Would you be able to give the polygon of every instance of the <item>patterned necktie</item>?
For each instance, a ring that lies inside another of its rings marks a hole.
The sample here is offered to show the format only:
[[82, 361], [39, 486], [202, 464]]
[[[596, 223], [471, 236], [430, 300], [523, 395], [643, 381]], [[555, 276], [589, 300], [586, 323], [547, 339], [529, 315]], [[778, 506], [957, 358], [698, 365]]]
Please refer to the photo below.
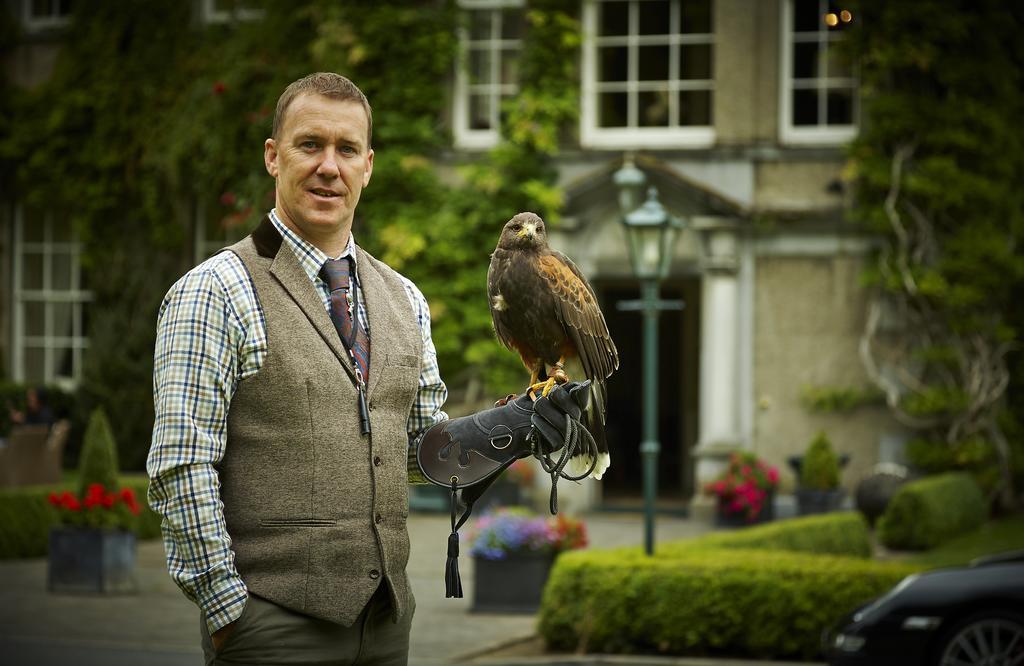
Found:
[[327, 260], [321, 271], [321, 276], [329, 286], [331, 318], [345, 346], [353, 357], [356, 367], [365, 381], [368, 375], [370, 344], [365, 328], [359, 320], [359, 309], [354, 299], [350, 298], [351, 288], [352, 260], [350, 256], [336, 260]]

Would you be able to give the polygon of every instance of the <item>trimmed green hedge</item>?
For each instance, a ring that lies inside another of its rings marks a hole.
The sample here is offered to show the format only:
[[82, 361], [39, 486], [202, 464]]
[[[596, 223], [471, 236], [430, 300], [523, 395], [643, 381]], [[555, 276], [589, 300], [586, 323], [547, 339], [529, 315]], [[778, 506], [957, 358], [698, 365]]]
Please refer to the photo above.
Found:
[[[58, 512], [48, 501], [49, 492], [68, 490], [75, 491], [75, 482], [65, 484], [6, 489], [0, 491], [0, 559], [8, 559], [46, 556], [48, 548], [48, 536], [50, 528], [58, 524]], [[120, 487], [131, 487], [135, 492], [140, 504], [143, 508], [133, 529], [139, 539], [152, 539], [160, 536], [160, 517], [150, 509], [146, 500], [148, 478], [140, 475], [120, 477]]]
[[892, 499], [878, 523], [879, 540], [888, 547], [896, 549], [921, 550], [932, 548], [958, 535], [981, 526], [988, 518], [988, 507], [980, 488], [968, 473], [957, 472], [932, 476], [905, 484]]
[[642, 558], [631, 554], [590, 551], [563, 553], [557, 560], [544, 593], [539, 618], [539, 632], [553, 649], [611, 653], [726, 654], [739, 656], [812, 658], [820, 652], [821, 633], [854, 608], [883, 593], [915, 569], [906, 565], [882, 564], [858, 559], [777, 551], [703, 550], [699, 548], [671, 557]]
[[657, 556], [673, 557], [697, 548], [718, 548], [776, 550], [847, 556], [858, 558], [869, 558], [872, 552], [868, 524], [860, 513], [851, 511], [822, 514], [778, 521], [731, 532], [714, 533], [697, 539], [672, 542], [658, 546]]
[[859, 512], [842, 512], [791, 519], [756, 527], [661, 545], [652, 559], [636, 548], [565, 553], [558, 557], [544, 592], [539, 617], [539, 631], [551, 649], [610, 653], [726, 654], [739, 656], [811, 658], [819, 654], [821, 633], [846, 613], [881, 594], [918, 568], [909, 565], [871, 562], [868, 526]]

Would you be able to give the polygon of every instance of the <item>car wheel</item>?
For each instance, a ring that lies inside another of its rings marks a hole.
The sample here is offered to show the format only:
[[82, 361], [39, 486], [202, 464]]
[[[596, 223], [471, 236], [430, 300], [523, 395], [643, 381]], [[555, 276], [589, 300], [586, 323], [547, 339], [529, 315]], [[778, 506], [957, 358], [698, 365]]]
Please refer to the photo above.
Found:
[[954, 626], [944, 637], [937, 651], [939, 658], [936, 666], [1006, 666], [1024, 664], [1024, 616], [1012, 612], [988, 611], [970, 617]]

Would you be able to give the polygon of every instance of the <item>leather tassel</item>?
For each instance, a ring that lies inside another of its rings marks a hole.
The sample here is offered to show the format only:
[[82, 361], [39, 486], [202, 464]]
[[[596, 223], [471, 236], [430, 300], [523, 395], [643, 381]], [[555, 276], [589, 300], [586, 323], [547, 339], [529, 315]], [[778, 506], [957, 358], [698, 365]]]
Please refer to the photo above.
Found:
[[459, 546], [459, 537], [458, 533], [453, 531], [449, 536], [448, 541], [448, 549], [445, 573], [446, 593], [446, 598], [463, 598], [463, 590], [458, 566]]

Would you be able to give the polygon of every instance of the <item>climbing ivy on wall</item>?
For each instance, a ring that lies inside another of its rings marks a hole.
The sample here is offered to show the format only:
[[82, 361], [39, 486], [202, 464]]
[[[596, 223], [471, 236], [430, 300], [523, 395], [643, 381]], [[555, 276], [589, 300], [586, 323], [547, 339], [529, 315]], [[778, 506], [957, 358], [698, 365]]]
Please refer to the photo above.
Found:
[[909, 452], [919, 466], [928, 469], [969, 469], [1004, 507], [1016, 503], [1024, 476], [1024, 437], [1019, 408], [1024, 402], [1024, 364], [1020, 350], [1024, 317], [1019, 306], [1024, 280], [1024, 260], [1019, 249], [1024, 235], [1024, 192], [1019, 185], [1024, 166], [1024, 133], [1019, 119], [1024, 111], [1024, 48], [1019, 37], [1024, 21], [1022, 7], [989, 0], [924, 0], [913, 3], [857, 3], [854, 13], [864, 28], [852, 32], [849, 46], [860, 67], [864, 114], [860, 135], [851, 148], [850, 173], [858, 183], [854, 214], [882, 240], [882, 250], [868, 278], [879, 297], [872, 311], [903, 327], [895, 337], [873, 325], [881, 318], [869, 315], [865, 340], [870, 344], [869, 371], [886, 394], [894, 415], [920, 433]]
[[440, 178], [438, 165], [453, 161], [446, 123], [449, 78], [458, 57], [457, 26], [462, 18], [454, 2], [400, 0], [372, 3], [266, 0], [263, 20], [202, 26], [188, 3], [171, 0], [85, 0], [77, 3], [53, 76], [36, 90], [18, 92], [0, 106], [0, 126], [12, 128], [0, 136], [0, 177], [21, 203], [48, 208], [71, 219], [84, 244], [83, 268], [94, 295], [89, 318], [90, 345], [80, 399], [87, 408], [101, 404], [110, 414], [125, 468], [143, 466], [152, 426], [151, 371], [156, 313], [165, 290], [191, 265], [191, 211], [196, 202], [220, 201], [251, 226], [272, 204], [273, 183], [264, 170], [262, 154], [277, 97], [287, 84], [310, 71], [331, 70], [352, 78], [366, 93], [374, 110], [375, 173], [358, 210], [355, 231], [358, 242], [418, 283], [429, 300], [442, 373], [453, 390], [472, 383], [481, 398], [519, 389], [526, 378], [514, 354], [502, 349], [492, 333], [484, 289], [488, 258], [504, 222], [519, 210], [534, 210], [556, 224], [561, 199], [551, 162], [577, 114], [579, 17], [554, 0], [528, 1], [520, 96], [506, 104], [503, 141], [497, 148], [457, 168], [458, 182]]

